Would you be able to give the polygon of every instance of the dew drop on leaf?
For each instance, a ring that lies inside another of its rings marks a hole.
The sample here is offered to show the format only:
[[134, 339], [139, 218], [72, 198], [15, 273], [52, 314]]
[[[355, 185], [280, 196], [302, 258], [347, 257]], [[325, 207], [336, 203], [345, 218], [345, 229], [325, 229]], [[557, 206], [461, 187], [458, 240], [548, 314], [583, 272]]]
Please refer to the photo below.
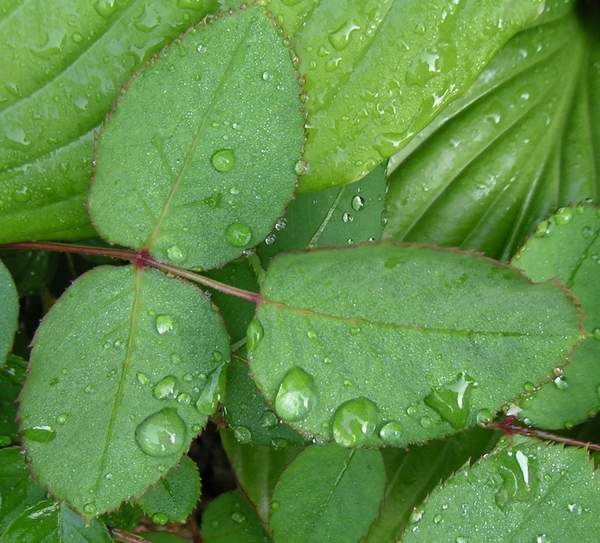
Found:
[[86, 503], [83, 508], [83, 512], [88, 515], [93, 515], [96, 511], [96, 506], [92, 503]]
[[232, 223], [227, 227], [226, 232], [226, 237], [229, 244], [235, 247], [243, 247], [249, 244], [251, 240], [252, 236], [252, 232], [249, 226], [245, 224], [241, 223]]
[[162, 513], [156, 513], [152, 515], [152, 522], [157, 525], [161, 525], [162, 526], [167, 524], [168, 520], [168, 518], [166, 514]]
[[537, 488], [538, 482], [538, 477], [536, 469], [531, 460], [521, 450], [508, 450], [501, 453], [496, 460], [499, 473], [502, 479], [502, 483], [495, 496], [496, 503], [500, 509], [505, 510], [514, 502], [526, 502], [530, 500]]
[[177, 378], [172, 375], [168, 375], [162, 379], [154, 386], [153, 390], [153, 394], [156, 399], [163, 400], [168, 399], [172, 399], [176, 397], [178, 392], [178, 385]]
[[165, 408], [160, 411], [156, 412], [148, 417], [137, 426], [135, 433], [136, 441], [141, 450], [150, 456], [160, 457], [173, 455], [180, 452], [183, 447], [186, 436], [186, 426], [175, 408]]
[[217, 404], [220, 399], [220, 382], [222, 369], [222, 365], [211, 373], [195, 404], [198, 412], [203, 415], [208, 416], [212, 415], [215, 412]]
[[481, 426], [485, 426], [491, 422], [493, 417], [492, 412], [488, 409], [485, 408], [478, 411], [476, 417], [477, 424]]
[[61, 425], [64, 425], [66, 422], [68, 418], [67, 414], [65, 413], [61, 413], [63, 414], [58, 415], [56, 419], [57, 423]]
[[560, 225], [564, 225], [570, 223], [573, 218], [574, 214], [572, 208], [563, 207], [558, 209], [554, 217], [556, 224]]
[[346, 447], [357, 447], [362, 445], [374, 435], [379, 419], [379, 411], [376, 405], [371, 401], [363, 397], [349, 400], [338, 407], [333, 417], [332, 426], [333, 435], [336, 442], [340, 445]]
[[146, 385], [149, 383], [149, 379], [147, 375], [141, 372], [138, 372], [136, 376], [138, 382], [142, 385]]
[[96, 0], [95, 5], [94, 3], [94, 8], [99, 15], [105, 18], [110, 17], [117, 8], [117, 4], [116, 0]]
[[364, 207], [365, 201], [363, 197], [359, 195], [356, 195], [352, 198], [351, 205], [354, 210], [354, 211], [358, 211], [362, 209]]
[[158, 315], [156, 318], [155, 325], [157, 332], [162, 335], [173, 330], [174, 328], [174, 321], [170, 315]]
[[595, 339], [600, 341], [600, 327], [598, 327], [593, 330], [592, 334]]
[[235, 165], [235, 156], [233, 150], [229, 149], [222, 149], [217, 151], [212, 155], [211, 159], [211, 163], [215, 170], [222, 173], [228, 172], [232, 170]]
[[386, 444], [394, 446], [402, 443], [403, 431], [402, 425], [396, 421], [391, 421], [382, 426], [379, 432], [379, 436], [383, 441]]
[[247, 349], [249, 353], [252, 353], [256, 348], [262, 338], [264, 334], [264, 330], [261, 323], [258, 319], [254, 318], [248, 326], [246, 335], [247, 341]]
[[279, 423], [277, 416], [272, 411], [268, 410], [262, 414], [261, 421], [261, 426], [268, 428], [274, 428]]
[[464, 373], [461, 373], [455, 382], [449, 384], [439, 389], [434, 389], [429, 395], [424, 398], [424, 402], [455, 428], [458, 429], [465, 427], [470, 410], [470, 397], [474, 382], [471, 378]]
[[568, 387], [568, 383], [566, 379], [563, 375], [561, 375], [554, 378], [553, 382], [556, 388], [560, 390], [566, 390]]
[[245, 514], [244, 516], [241, 512], [235, 511], [237, 512], [232, 513], [231, 518], [233, 521], [239, 524], [243, 523], [246, 519]]
[[275, 400], [275, 409], [278, 416], [287, 421], [296, 421], [304, 419], [315, 406], [317, 402], [317, 390], [312, 376], [300, 367], [292, 367], [286, 374], [280, 384]]
[[46, 443], [52, 441], [56, 437], [56, 433], [54, 429], [50, 426], [46, 425], [40, 425], [27, 428], [23, 430], [23, 435], [25, 439], [42, 443]]
[[232, 429], [234, 436], [239, 443], [246, 444], [250, 442], [252, 437], [251, 432], [249, 429], [243, 426], [233, 426]]
[[340, 26], [333, 32], [329, 34], [328, 39], [330, 43], [336, 50], [341, 51], [347, 47], [350, 41], [352, 35], [354, 31], [360, 30], [360, 26], [354, 21], [351, 20], [344, 23]]
[[167, 257], [172, 261], [177, 262], [181, 262], [184, 258], [185, 256], [183, 252], [179, 247], [174, 245], [174, 246], [169, 247], [167, 250]]

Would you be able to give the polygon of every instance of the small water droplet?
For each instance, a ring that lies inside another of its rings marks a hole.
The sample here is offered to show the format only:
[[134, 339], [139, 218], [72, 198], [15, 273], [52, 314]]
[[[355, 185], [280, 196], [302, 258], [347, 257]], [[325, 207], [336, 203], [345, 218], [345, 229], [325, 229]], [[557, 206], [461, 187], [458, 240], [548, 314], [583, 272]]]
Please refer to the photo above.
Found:
[[351, 205], [354, 210], [355, 211], [359, 211], [364, 207], [365, 201], [363, 197], [359, 195], [356, 195], [352, 198]]
[[592, 333], [592, 334], [595, 339], [600, 341], [600, 327], [597, 327], [596, 329], [595, 327]]
[[273, 75], [272, 73], [268, 71], [264, 71], [261, 75], [262, 80], [265, 81], [272, 81], [273, 79]]
[[385, 444], [394, 446], [398, 446], [404, 442], [403, 435], [403, 430], [402, 426], [399, 422], [395, 421], [391, 421], [383, 425], [379, 432], [379, 436]]
[[147, 375], [143, 373], [139, 372], [138, 372], [136, 376], [138, 382], [142, 385], [146, 385], [149, 383], [149, 379]]
[[51, 426], [45, 425], [39, 425], [30, 427], [23, 430], [23, 434], [24, 438], [28, 440], [42, 443], [46, 443], [51, 441], [55, 439], [56, 435], [55, 430]]
[[352, 35], [355, 31], [360, 30], [360, 26], [351, 20], [346, 22], [345, 22], [340, 26], [333, 32], [329, 34], [328, 39], [331, 44], [336, 50], [341, 51], [347, 47], [350, 41]]
[[155, 326], [158, 333], [162, 335], [168, 332], [173, 331], [174, 327], [174, 323], [173, 318], [169, 315], [163, 314], [165, 315], [158, 315], [155, 320]]
[[56, 419], [57, 423], [61, 425], [63, 425], [67, 422], [68, 416], [66, 413], [61, 413], [63, 414], [58, 415]]
[[178, 388], [178, 382], [176, 377], [172, 375], [168, 375], [162, 379], [154, 386], [153, 390], [153, 394], [156, 399], [162, 400], [169, 399], [173, 399], [177, 396]]
[[117, 8], [117, 4], [116, 0], [97, 0], [94, 5], [94, 8], [99, 15], [105, 18], [110, 17], [114, 13]]
[[263, 413], [261, 420], [261, 425], [265, 428], [273, 428], [278, 425], [279, 420], [273, 411], [268, 410]]
[[252, 232], [249, 226], [245, 224], [241, 223], [232, 223], [227, 227], [226, 232], [226, 237], [229, 244], [235, 247], [243, 247], [249, 244], [252, 238]]
[[296, 175], [300, 176], [305, 175], [308, 173], [309, 167], [308, 163], [303, 160], [298, 160], [300, 161], [296, 162], [294, 170], [295, 170]]
[[136, 441], [141, 450], [150, 456], [160, 457], [172, 455], [181, 452], [185, 442], [186, 436], [186, 426], [175, 408], [165, 408], [160, 411], [153, 413], [140, 423], [136, 429], [135, 435]]
[[206, 383], [203, 388], [195, 405], [198, 412], [203, 415], [208, 416], [212, 415], [215, 411], [221, 395], [222, 366], [218, 366], [209, 376]]
[[280, 384], [275, 400], [275, 409], [279, 417], [287, 421], [296, 421], [304, 419], [317, 403], [317, 390], [312, 376], [299, 367], [292, 367], [286, 374]]
[[188, 405], [190, 404], [192, 399], [190, 395], [188, 393], [182, 392], [177, 397], [177, 402], [184, 405]]
[[251, 432], [249, 429], [243, 426], [233, 426], [232, 429], [234, 436], [238, 442], [243, 443], [241, 444], [246, 444], [250, 442], [252, 437]]
[[563, 375], [561, 375], [554, 378], [553, 382], [556, 388], [560, 390], [566, 390], [568, 387], [568, 383], [566, 379]]
[[92, 503], [86, 503], [83, 508], [83, 512], [88, 515], [91, 515], [95, 514], [96, 510], [96, 506]]
[[476, 417], [477, 424], [481, 426], [484, 426], [488, 424], [492, 421], [493, 417], [492, 412], [488, 409], [485, 408], [478, 411]]
[[470, 410], [470, 403], [471, 391], [475, 381], [464, 373], [461, 373], [455, 382], [449, 384], [439, 389], [434, 389], [429, 395], [424, 398], [424, 402], [455, 428], [460, 429], [465, 427]]
[[15, 189], [13, 193], [13, 200], [18, 203], [22, 203], [26, 202], [31, 199], [31, 192], [28, 186], [22, 186], [22, 187]]
[[411, 524], [415, 524], [421, 521], [422, 518], [424, 514], [424, 510], [419, 507], [415, 507], [411, 513], [409, 517], [409, 523]]
[[219, 172], [223, 173], [231, 171], [235, 165], [235, 156], [233, 150], [229, 149], [222, 149], [217, 151], [212, 155], [211, 160], [212, 166]]
[[275, 224], [275, 230], [278, 231], [283, 231], [287, 226], [287, 219], [283, 217], [279, 219], [278, 219]]
[[161, 525], [162, 526], [167, 524], [168, 520], [168, 516], [164, 513], [156, 513], [152, 515], [152, 522], [157, 525]]
[[184, 259], [184, 255], [185, 256], [183, 252], [179, 247], [174, 245], [174, 246], [169, 247], [167, 250], [167, 257], [172, 261], [176, 262], [180, 262]]
[[563, 225], [570, 223], [573, 218], [574, 214], [572, 208], [563, 207], [558, 209], [554, 217], [556, 224]]
[[233, 513], [232, 512], [231, 518], [233, 521], [239, 524], [243, 523], [246, 519], [245, 515], [238, 511], [237, 511]]
[[340, 445], [346, 447], [357, 447], [363, 445], [374, 435], [379, 419], [379, 411], [376, 405], [371, 401], [363, 397], [349, 400], [338, 407], [333, 417], [332, 425], [333, 435], [336, 442]]
[[417, 411], [417, 407], [413, 405], [411, 405], [407, 407], [406, 410], [407, 415], [412, 416], [416, 415]]
[[250, 354], [254, 352], [264, 335], [264, 330], [260, 321], [255, 317], [248, 326], [246, 335], [247, 341], [247, 345], [246, 343], [248, 353]]
[[582, 513], [582, 509], [581, 505], [574, 503], [569, 503], [567, 507], [569, 512], [574, 514], [581, 515]]
[[441, 514], [436, 514], [433, 518], [434, 525], [435, 524], [439, 524], [442, 520], [443, 518]]
[[534, 236], [540, 238], [547, 236], [550, 232], [550, 222], [546, 220], [544, 221], [543, 221], [538, 224], [534, 233]]
[[353, 222], [354, 218], [350, 213], [346, 212], [342, 215], [342, 221], [345, 223]]
[[423, 416], [420, 420], [419, 422], [422, 427], [425, 428], [429, 428], [432, 426], [432, 422], [431, 418], [427, 417], [428, 416]]

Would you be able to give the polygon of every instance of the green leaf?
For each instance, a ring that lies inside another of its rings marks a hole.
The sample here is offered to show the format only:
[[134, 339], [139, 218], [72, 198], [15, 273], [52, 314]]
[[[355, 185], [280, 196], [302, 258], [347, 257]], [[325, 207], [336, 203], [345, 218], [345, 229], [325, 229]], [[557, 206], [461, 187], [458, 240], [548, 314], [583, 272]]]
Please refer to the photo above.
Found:
[[17, 328], [18, 308], [19, 310], [17, 291], [15, 285], [9, 272], [0, 260], [0, 298], [2, 301], [2, 311], [0, 311], [0, 364], [3, 363], [12, 345], [14, 336]]
[[31, 357], [31, 370], [21, 396], [20, 415], [24, 438], [36, 476], [53, 494], [89, 516], [115, 509], [125, 499], [138, 496], [180, 459], [215, 407], [218, 377], [229, 354], [228, 340], [221, 320], [201, 291], [190, 284], [166, 277], [160, 271], [121, 267], [98, 267], [79, 278], [52, 308], [37, 332]]
[[300, 452], [303, 448], [296, 446], [289, 446], [276, 449], [272, 447], [242, 444], [234, 437], [232, 432], [227, 430], [220, 431], [221, 441], [239, 484], [244, 493], [254, 505], [259, 516], [265, 525], [269, 522], [272, 496], [276, 484], [284, 470]]
[[197, 466], [188, 456], [184, 456], [179, 464], [170, 470], [165, 477], [161, 479], [147, 490], [143, 496], [136, 501], [145, 513], [149, 515], [156, 524], [164, 524], [171, 522], [184, 523], [195, 508], [201, 493], [201, 481]]
[[370, 528], [364, 543], [396, 543], [407, 525], [413, 509], [441, 482], [466, 463], [474, 461], [490, 448], [497, 440], [497, 435], [482, 429], [476, 429], [470, 432], [459, 434], [443, 441], [435, 441], [423, 446], [408, 450], [385, 448], [381, 450], [386, 470], [386, 486], [383, 500], [378, 517]]
[[298, 543], [314, 543], [326, 541], [333, 543], [350, 543], [359, 541], [366, 534], [370, 524], [377, 515], [384, 492], [385, 470], [380, 453], [375, 450], [349, 450], [333, 445], [311, 446], [304, 450], [284, 472], [275, 489], [271, 519], [271, 525], [275, 542]]
[[298, 68], [305, 80], [306, 105], [309, 129], [305, 156], [310, 168], [301, 181], [302, 190], [313, 190], [347, 183], [361, 178], [383, 160], [397, 152], [447, 104], [467, 89], [495, 52], [511, 37], [538, 16], [545, 2], [539, 0], [467, 0], [462, 2], [407, 0], [367, 0], [360, 2], [341, 0], [269, 0], [268, 5], [281, 23], [300, 59]]
[[121, 1], [54, 0], [45, 2], [15, 2], [11, 0], [0, 7], [0, 163], [0, 242], [35, 239], [71, 239], [94, 234], [84, 205], [92, 169], [92, 150], [95, 131], [111, 107], [121, 86], [144, 61], [193, 22], [199, 21], [210, 11], [217, 10], [217, 0], [201, 0], [189, 2], [129, 0]]
[[112, 541], [104, 525], [94, 519], [88, 524], [65, 505], [47, 500], [43, 500], [27, 509], [11, 523], [2, 535], [2, 543], [111, 543]]
[[207, 543], [266, 543], [270, 541], [255, 512], [239, 491], [232, 491], [221, 495], [209, 504], [202, 517], [202, 538]]
[[381, 243], [336, 250], [320, 250], [299, 254], [283, 255], [273, 260], [262, 289], [264, 300], [257, 308], [257, 320], [250, 326], [248, 348], [252, 355], [251, 372], [267, 399], [275, 405], [277, 414], [303, 433], [349, 446], [383, 443], [376, 431], [387, 445], [400, 446], [447, 435], [490, 418], [501, 406], [544, 380], [561, 363], [580, 338], [578, 311], [569, 294], [554, 283], [532, 284], [521, 272], [491, 260], [447, 249]]
[[152, 543], [189, 543], [189, 541], [181, 537], [171, 533], [167, 532], [156, 532], [152, 533], [148, 532], [141, 533], [141, 535], [144, 539]]
[[137, 527], [144, 515], [144, 513], [138, 505], [127, 502], [121, 504], [118, 510], [110, 512], [100, 517], [100, 518], [108, 527], [122, 529], [128, 531], [132, 531]]
[[24, 296], [37, 293], [45, 287], [53, 278], [56, 272], [58, 261], [58, 254], [42, 251], [5, 251], [0, 253], [0, 257], [11, 273], [20, 296]]
[[0, 450], [0, 536], [13, 519], [19, 516], [24, 509], [36, 503], [44, 497], [44, 490], [32, 480], [25, 460], [24, 451], [17, 447], [8, 447]]
[[0, 365], [0, 447], [18, 442], [17, 413], [17, 407], [16, 402], [24, 382], [27, 366], [27, 362], [15, 355], [9, 354], [6, 360], [5, 364]]
[[481, 250], [491, 256], [509, 259], [539, 222], [559, 206], [574, 204], [586, 198], [597, 198], [600, 182], [598, 166], [600, 158], [600, 41], [597, 30], [600, 19], [593, 17], [594, 3], [576, 2], [582, 9], [574, 11], [575, 2], [548, 0], [544, 17], [538, 24], [514, 37], [490, 63], [464, 98], [452, 106], [393, 161], [398, 168], [390, 176], [390, 189], [387, 196], [388, 221], [384, 236], [401, 240], [425, 242]]
[[236, 439], [242, 443], [251, 443], [255, 445], [266, 445], [278, 448], [293, 444], [302, 445], [305, 441], [300, 435], [277, 417], [257, 388], [249, 373], [249, 369], [247, 361], [234, 355], [226, 374], [226, 387], [223, 402], [225, 420], [232, 429]]
[[594, 469], [586, 450], [545, 444], [534, 439], [515, 439], [513, 447], [505, 441], [492, 453], [478, 462], [471, 468], [459, 472], [444, 485], [437, 488], [426, 501], [423, 509], [417, 510], [413, 516], [414, 523], [402, 539], [404, 543], [441, 541], [479, 543], [566, 541], [589, 543], [597, 541], [598, 522], [596, 513], [600, 507], [600, 479]]
[[582, 304], [586, 328], [593, 336], [580, 346], [572, 356], [571, 364], [563, 372], [559, 370], [541, 390], [523, 403], [519, 416], [536, 426], [551, 429], [569, 427], [588, 418], [600, 409], [600, 365], [600, 300], [598, 296], [598, 281], [600, 277], [600, 212], [597, 208], [581, 205], [574, 208], [562, 208], [553, 216], [539, 225], [536, 235], [529, 240], [515, 257], [512, 262], [536, 282], [556, 278], [564, 282], [574, 293]]
[[370, 241], [380, 240], [383, 231], [382, 216], [386, 186], [385, 167], [380, 166], [363, 179], [349, 186], [336, 187], [314, 193], [300, 193], [291, 203], [284, 218], [276, 223], [274, 230], [259, 247], [259, 253], [263, 261], [268, 261], [278, 253], [307, 248], [333, 246]]
[[255, 245], [264, 239], [292, 196], [296, 181], [295, 164], [299, 160], [304, 137], [298, 82], [289, 52], [261, 7], [254, 7], [222, 17], [187, 34], [167, 49], [131, 83], [106, 125], [98, 143], [96, 172], [90, 195], [90, 210], [95, 226], [108, 241], [136, 249], [146, 249], [155, 257], [189, 267], [214, 268], [239, 256], [244, 249]]

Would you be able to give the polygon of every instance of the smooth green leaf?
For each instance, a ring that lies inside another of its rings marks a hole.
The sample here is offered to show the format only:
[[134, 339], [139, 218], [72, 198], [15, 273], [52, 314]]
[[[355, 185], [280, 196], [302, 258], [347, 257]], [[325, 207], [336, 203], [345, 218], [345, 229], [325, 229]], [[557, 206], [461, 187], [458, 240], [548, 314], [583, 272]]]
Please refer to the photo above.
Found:
[[17, 328], [18, 308], [19, 310], [17, 291], [10, 273], [0, 260], [0, 299], [2, 306], [0, 313], [0, 364], [4, 363], [7, 355], [12, 345], [14, 336]]
[[94, 234], [84, 205], [92, 169], [93, 134], [109, 110], [121, 86], [141, 64], [192, 23], [199, 21], [209, 12], [218, 9], [217, 0], [200, 0], [192, 2], [125, 0], [117, 2], [110, 0], [43, 0], [11, 2], [0, 4], [0, 242], [39, 239], [71, 239]]
[[359, 2], [344, 0], [269, 0], [268, 5], [282, 25], [299, 57], [299, 70], [305, 81], [308, 136], [305, 156], [309, 166], [300, 184], [303, 190], [313, 190], [347, 183], [361, 178], [378, 164], [398, 151], [454, 98], [465, 91], [497, 50], [517, 32], [536, 18], [545, 3], [541, 0], [465, 0], [461, 2], [409, 0], [366, 0]]
[[304, 136], [298, 81], [289, 52], [262, 7], [254, 7], [220, 18], [189, 33], [168, 48], [131, 83], [106, 125], [98, 143], [96, 171], [90, 194], [90, 212], [95, 225], [106, 240], [136, 249], [146, 249], [155, 257], [189, 267], [214, 268], [239, 256], [244, 249], [256, 245], [265, 238], [293, 195], [296, 181], [295, 166], [300, 157]]
[[509, 259], [540, 221], [559, 206], [574, 204], [586, 198], [597, 198], [600, 185], [599, 163], [600, 157], [600, 37], [597, 31], [600, 19], [593, 16], [594, 3], [576, 2], [580, 9], [575, 13], [573, 1], [547, 0], [545, 14], [538, 24], [514, 37], [489, 64], [470, 91], [421, 134], [394, 162], [398, 167], [390, 176], [390, 189], [387, 196], [388, 221], [384, 236], [401, 240], [425, 242], [481, 250], [491, 256]]
[[203, 540], [207, 543], [266, 543], [270, 541], [255, 512], [239, 491], [231, 491], [220, 496], [211, 502], [205, 511], [202, 518], [202, 532]]
[[30, 362], [31, 370], [21, 396], [20, 415], [23, 434], [36, 476], [53, 494], [89, 516], [114, 509], [125, 499], [138, 496], [181, 458], [215, 406], [219, 374], [229, 355], [228, 341], [222, 321], [202, 292], [190, 284], [166, 277], [158, 271], [125, 267], [98, 267], [78, 279], [52, 308], [37, 332]]
[[223, 402], [225, 420], [232, 430], [237, 440], [243, 443], [272, 446], [278, 448], [287, 446], [291, 444], [302, 445], [305, 441], [299, 434], [282, 421], [273, 411], [257, 388], [249, 373], [249, 368], [246, 360], [234, 355], [226, 373], [226, 387]]
[[302, 449], [296, 446], [288, 446], [279, 448], [242, 444], [234, 437], [232, 431], [224, 430], [220, 433], [222, 444], [240, 486], [244, 493], [254, 505], [259, 516], [266, 525], [269, 519], [273, 492], [276, 484], [284, 470], [299, 453]]
[[32, 480], [24, 455], [24, 451], [17, 447], [8, 447], [0, 450], [0, 536], [11, 521], [22, 513], [24, 509], [40, 501], [44, 496], [44, 490]]
[[8, 269], [10, 271], [20, 296], [24, 296], [37, 293], [45, 287], [52, 279], [56, 272], [58, 261], [58, 254], [42, 251], [6, 251], [0, 253], [0, 257]]
[[88, 524], [79, 516], [68, 508], [65, 504], [61, 504], [47, 500], [43, 500], [25, 510], [15, 519], [11, 523], [2, 535], [2, 543], [111, 543], [112, 541], [104, 525], [94, 519]]
[[317, 247], [336, 246], [369, 241], [380, 240], [383, 229], [382, 216], [386, 186], [385, 167], [381, 165], [363, 179], [349, 186], [336, 187], [314, 193], [299, 193], [287, 209], [285, 217], [277, 222], [274, 230], [259, 247], [259, 253], [263, 261], [268, 261], [278, 253], [301, 249]]
[[264, 300], [257, 308], [257, 319], [249, 328], [250, 367], [256, 382], [281, 417], [303, 433], [349, 446], [383, 443], [399, 446], [448, 435], [483, 420], [487, 421], [506, 403], [545, 380], [554, 367], [560, 366], [581, 335], [578, 311], [569, 294], [555, 283], [532, 284], [521, 272], [489, 259], [446, 249], [379, 243], [344, 249], [324, 250], [280, 256], [272, 262], [262, 289]]
[[597, 542], [598, 528], [597, 512], [600, 507], [600, 479], [594, 469], [586, 450], [546, 444], [536, 440], [515, 438], [514, 445], [504, 442], [470, 469], [461, 470], [444, 485], [435, 489], [422, 508], [413, 515], [414, 525], [407, 530], [403, 543], [434, 542], [504, 543], [508, 541], [522, 543], [551, 541], [590, 543]]
[[396, 543], [407, 525], [412, 512], [437, 485], [466, 463], [475, 461], [497, 441], [497, 435], [482, 429], [476, 429], [470, 432], [459, 434], [443, 441], [434, 441], [426, 445], [408, 450], [385, 448], [381, 450], [386, 470], [386, 486], [383, 500], [378, 517], [370, 528], [364, 543]]
[[16, 402], [25, 379], [27, 364], [23, 359], [15, 355], [9, 354], [4, 364], [0, 365], [0, 447], [18, 442], [17, 411], [17, 407]]
[[378, 450], [350, 450], [331, 444], [324, 446], [311, 446], [304, 450], [283, 473], [275, 489], [272, 508], [271, 525], [275, 543], [319, 543], [325, 541], [332, 543], [350, 543], [359, 541], [366, 533], [371, 523], [377, 515], [384, 492], [385, 476], [384, 464]]
[[515, 257], [512, 262], [536, 282], [556, 278], [564, 282], [574, 293], [582, 304], [586, 328], [592, 337], [579, 347], [573, 355], [570, 365], [563, 371], [557, 371], [551, 382], [547, 384], [536, 394], [524, 402], [519, 416], [536, 426], [547, 428], [558, 428], [569, 427], [588, 418], [600, 409], [600, 298], [597, 293], [600, 276], [600, 209], [581, 205], [574, 208], [562, 208], [554, 215], [539, 225], [536, 235], [529, 240]]
[[156, 524], [163, 524], [170, 522], [184, 523], [195, 508], [201, 493], [201, 482], [197, 465], [188, 456], [184, 456], [179, 464], [170, 470], [165, 477], [161, 479], [147, 490], [143, 496], [136, 501], [149, 516]]

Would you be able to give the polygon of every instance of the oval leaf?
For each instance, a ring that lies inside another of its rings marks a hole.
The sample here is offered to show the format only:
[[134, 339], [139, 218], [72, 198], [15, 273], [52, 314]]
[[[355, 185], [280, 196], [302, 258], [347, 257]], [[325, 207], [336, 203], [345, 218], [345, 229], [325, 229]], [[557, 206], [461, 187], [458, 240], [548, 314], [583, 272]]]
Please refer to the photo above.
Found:
[[600, 480], [585, 450], [545, 444], [533, 439], [516, 439], [513, 447], [505, 441], [495, 451], [478, 462], [471, 468], [459, 472], [445, 484], [437, 488], [426, 501], [423, 509], [417, 509], [413, 515], [413, 526], [408, 529], [402, 541], [406, 543], [457, 542], [482, 543], [576, 541], [580, 543], [592, 543], [597, 541], [597, 512], [600, 507]]
[[98, 143], [96, 172], [90, 195], [90, 210], [95, 226], [108, 241], [136, 249], [146, 249], [155, 257], [189, 267], [216, 267], [240, 255], [243, 249], [255, 245], [264, 239], [292, 196], [296, 181], [295, 164], [299, 160], [304, 136], [298, 83], [289, 52], [261, 7], [239, 11], [197, 28], [169, 47], [131, 83], [105, 127]]
[[218, 375], [229, 354], [228, 340], [221, 320], [201, 291], [191, 285], [165, 276], [159, 272], [125, 267], [98, 267], [78, 279], [52, 308], [36, 334], [31, 359], [31, 371], [22, 393], [20, 411], [22, 432], [36, 475], [58, 498], [63, 499], [88, 516], [114, 509], [126, 498], [139, 495], [179, 460], [214, 408]]
[[335, 439], [341, 444], [352, 446], [383, 443], [399, 446], [447, 435], [484, 419], [488, 420], [504, 404], [545, 379], [554, 367], [560, 366], [580, 337], [578, 311], [569, 294], [554, 283], [532, 284], [518, 271], [491, 260], [455, 251], [382, 243], [337, 250], [323, 250], [277, 257], [269, 268], [263, 287], [264, 300], [257, 309], [257, 319], [249, 328], [249, 349], [252, 353], [251, 371], [267, 398], [275, 404], [276, 412], [300, 431], [320, 439]]
[[0, 364], [3, 364], [12, 345], [17, 326], [18, 310], [18, 297], [16, 288], [10, 273], [0, 260], [0, 299], [2, 302], [2, 309], [0, 312]]

